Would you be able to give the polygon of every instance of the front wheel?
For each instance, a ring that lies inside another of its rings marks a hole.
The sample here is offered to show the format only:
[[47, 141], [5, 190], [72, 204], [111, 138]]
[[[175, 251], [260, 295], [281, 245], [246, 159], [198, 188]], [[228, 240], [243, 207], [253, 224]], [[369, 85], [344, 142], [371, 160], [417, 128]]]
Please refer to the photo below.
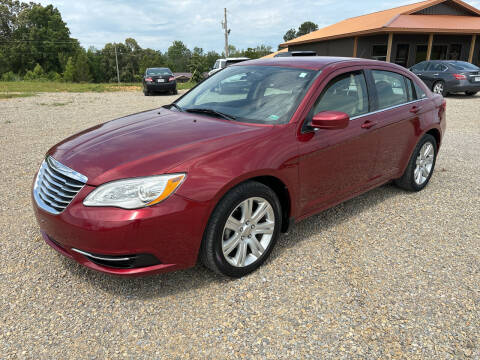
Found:
[[395, 180], [396, 185], [404, 189], [411, 191], [420, 191], [427, 185], [433, 173], [436, 161], [437, 151], [438, 148], [436, 140], [432, 135], [426, 134], [418, 143], [415, 148], [404, 173], [400, 179]]
[[281, 228], [281, 205], [274, 191], [265, 185], [260, 183], [251, 181], [238, 186], [225, 195], [214, 210], [206, 229], [200, 251], [200, 258], [205, 266], [218, 273], [232, 277], [241, 277], [255, 270], [267, 259], [275, 244]]

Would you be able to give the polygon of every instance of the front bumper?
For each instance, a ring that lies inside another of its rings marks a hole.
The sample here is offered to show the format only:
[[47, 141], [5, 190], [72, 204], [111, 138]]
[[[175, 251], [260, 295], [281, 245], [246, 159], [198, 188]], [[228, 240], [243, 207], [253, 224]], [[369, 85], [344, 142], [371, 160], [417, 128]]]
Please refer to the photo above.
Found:
[[[207, 204], [195, 202], [174, 194], [170, 198], [159, 204], [151, 207], [133, 210], [128, 210], [110, 207], [84, 207], [83, 200], [93, 187], [86, 185], [67, 207], [64, 211], [56, 216], [40, 208], [32, 197], [34, 212], [45, 241], [59, 252], [92, 269], [111, 274], [132, 276], [150, 274], [187, 268], [195, 265], [206, 221]], [[128, 259], [132, 261], [130, 267], [111, 267], [111, 262], [99, 261], [98, 258], [115, 259]], [[142, 263], [145, 254], [157, 260]], [[135, 263], [135, 259], [142, 258], [140, 262]]]

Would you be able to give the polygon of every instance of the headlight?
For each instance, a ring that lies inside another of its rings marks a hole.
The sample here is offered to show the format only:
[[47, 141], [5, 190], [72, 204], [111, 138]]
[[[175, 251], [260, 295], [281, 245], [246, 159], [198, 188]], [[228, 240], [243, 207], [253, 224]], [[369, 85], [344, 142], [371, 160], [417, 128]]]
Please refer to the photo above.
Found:
[[100, 206], [104, 207], [109, 206], [118, 207], [126, 209], [134, 209], [154, 205], [166, 199], [173, 194], [185, 179], [186, 174], [171, 174], [169, 175], [161, 175], [148, 177], [136, 178], [115, 181], [101, 185], [93, 191], [84, 199], [83, 204], [86, 206]]

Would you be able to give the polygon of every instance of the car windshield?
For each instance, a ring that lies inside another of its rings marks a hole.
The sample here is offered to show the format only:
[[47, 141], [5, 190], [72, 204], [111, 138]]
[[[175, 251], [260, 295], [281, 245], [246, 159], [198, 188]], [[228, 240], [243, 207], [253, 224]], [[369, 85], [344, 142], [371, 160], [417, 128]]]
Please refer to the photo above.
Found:
[[467, 62], [458, 61], [456, 62], [452, 62], [448, 64], [458, 70], [480, 70], [480, 68], [472, 64]]
[[288, 122], [316, 76], [320, 72], [311, 70], [270, 66], [245, 66], [237, 65], [225, 69], [209, 78], [193, 89], [175, 103], [185, 111], [200, 111], [211, 116], [215, 112], [237, 121], [267, 124], [282, 124]]
[[165, 75], [172, 75], [172, 72], [167, 68], [153, 68], [151, 69], [147, 69], [147, 70], [146, 74], [150, 76]]

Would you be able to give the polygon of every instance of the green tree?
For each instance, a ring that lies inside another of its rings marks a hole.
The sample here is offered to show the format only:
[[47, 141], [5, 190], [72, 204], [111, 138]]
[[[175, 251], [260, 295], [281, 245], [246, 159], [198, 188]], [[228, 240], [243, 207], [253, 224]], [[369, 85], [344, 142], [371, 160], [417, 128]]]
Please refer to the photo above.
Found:
[[74, 82], [75, 70], [74, 62], [72, 57], [69, 57], [66, 65], [65, 70], [63, 74], [63, 80], [67, 82]]
[[188, 70], [188, 66], [192, 55], [191, 52], [185, 45], [182, 41], [174, 41], [168, 49], [167, 53], [168, 63], [171, 70], [175, 72], [184, 72]]
[[288, 30], [283, 37], [284, 41], [286, 42], [291, 40], [297, 37], [297, 33], [295, 29], [293, 28], [292, 28]]
[[309, 33], [318, 30], [318, 25], [310, 21], [305, 21], [307, 22], [302, 23], [299, 28], [296, 34], [296, 38], [297, 37], [308, 34]]
[[90, 72], [90, 69], [86, 52], [82, 49], [78, 53], [75, 59], [74, 69], [73, 74], [73, 78], [75, 82], [90, 82], [92, 79]]

